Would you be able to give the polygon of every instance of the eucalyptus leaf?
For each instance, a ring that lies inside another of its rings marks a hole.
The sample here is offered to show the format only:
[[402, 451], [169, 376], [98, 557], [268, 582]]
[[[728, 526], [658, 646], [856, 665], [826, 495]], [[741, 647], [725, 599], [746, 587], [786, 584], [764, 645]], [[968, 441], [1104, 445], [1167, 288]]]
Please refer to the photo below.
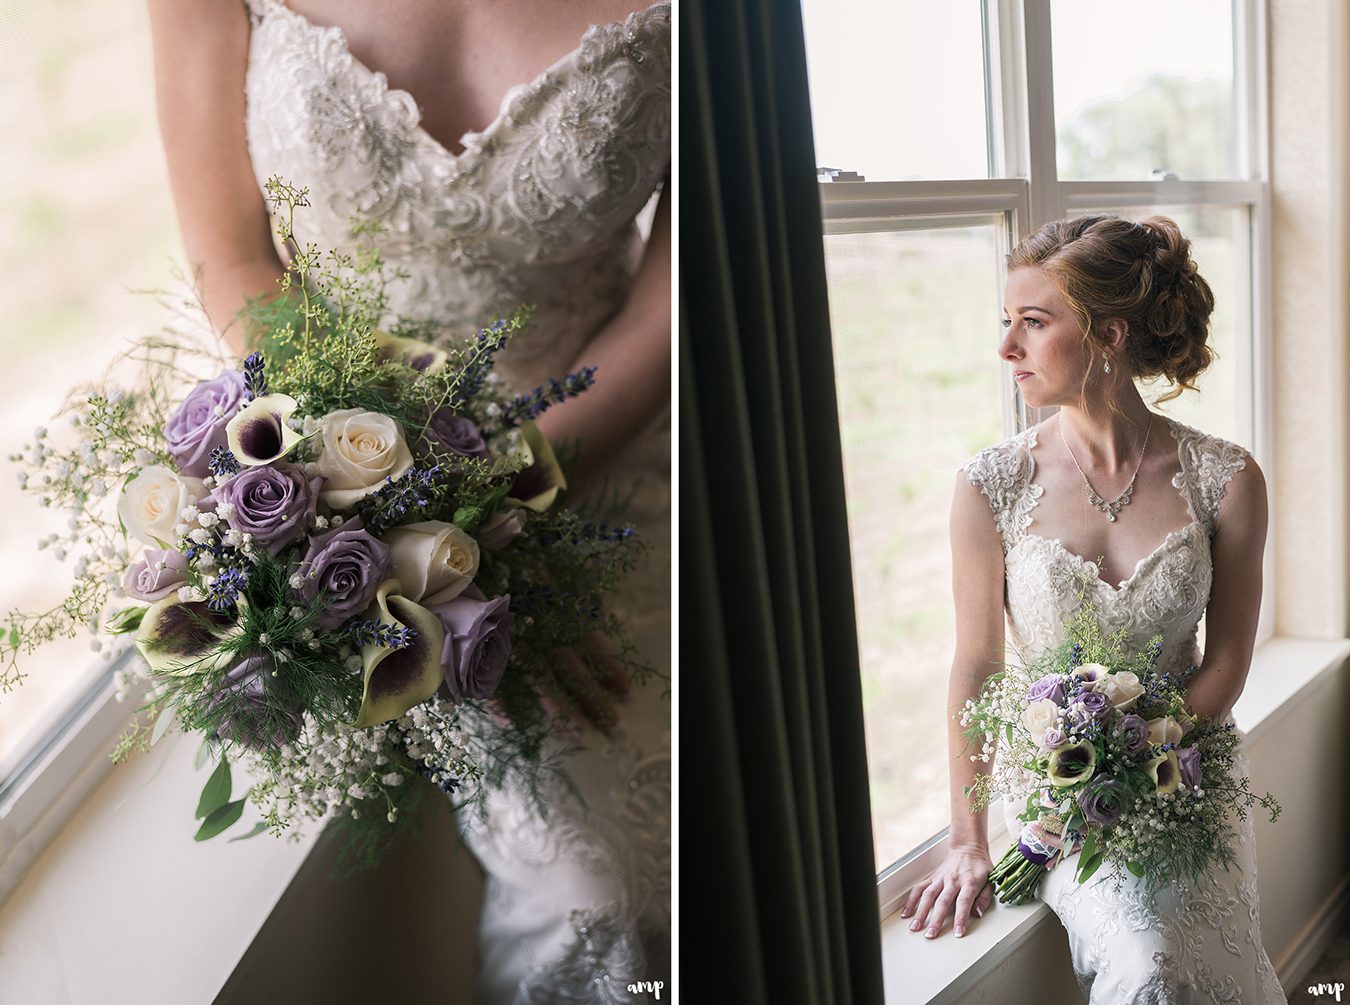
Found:
[[174, 720], [179, 702], [175, 700], [161, 711], [155, 722], [150, 739], [150, 745], [154, 746], [160, 741]]
[[247, 840], [267, 831], [269, 825], [264, 821], [258, 821], [251, 830], [244, 834], [229, 839], [230, 843]]
[[1129, 871], [1137, 877], [1143, 878], [1144, 874], [1144, 870], [1142, 866], [1132, 861], [1127, 861], [1126, 866]]
[[1010, 722], [1006, 724], [1006, 735], [1009, 745], [1013, 743], [1014, 736], [1012, 723]]
[[1084, 859], [1080, 861], [1080, 867], [1076, 878], [1079, 884], [1085, 883], [1095, 872], [1101, 864], [1104, 859], [1104, 853], [1100, 852], [1090, 859]]
[[209, 739], [204, 739], [198, 750], [195, 760], [194, 769], [200, 771], [205, 767], [209, 760], [211, 753], [211, 743]]
[[197, 819], [205, 818], [229, 801], [232, 786], [230, 769], [228, 759], [222, 755], [220, 762], [208, 780], [202, 792], [195, 815]]
[[204, 841], [213, 838], [237, 822], [242, 814], [246, 799], [242, 798], [220, 806], [208, 815], [194, 837], [195, 841]]
[[1081, 857], [1080, 861], [1092, 858], [1097, 853], [1097, 846], [1096, 835], [1092, 832], [1088, 832], [1084, 837], [1081, 849]]

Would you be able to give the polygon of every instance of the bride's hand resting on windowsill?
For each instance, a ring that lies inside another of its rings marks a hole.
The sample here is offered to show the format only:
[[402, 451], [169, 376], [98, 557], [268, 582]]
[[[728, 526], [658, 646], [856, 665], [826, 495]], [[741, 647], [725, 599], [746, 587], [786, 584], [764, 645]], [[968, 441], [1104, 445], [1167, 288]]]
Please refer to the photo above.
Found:
[[965, 934], [971, 914], [981, 918], [993, 901], [993, 887], [987, 881], [993, 866], [987, 847], [974, 845], [953, 845], [942, 863], [913, 887], [899, 916], [912, 919], [908, 929], [912, 931], [924, 930], [926, 938], [934, 938], [942, 933], [947, 916], [951, 914], [956, 936], [961, 937]]

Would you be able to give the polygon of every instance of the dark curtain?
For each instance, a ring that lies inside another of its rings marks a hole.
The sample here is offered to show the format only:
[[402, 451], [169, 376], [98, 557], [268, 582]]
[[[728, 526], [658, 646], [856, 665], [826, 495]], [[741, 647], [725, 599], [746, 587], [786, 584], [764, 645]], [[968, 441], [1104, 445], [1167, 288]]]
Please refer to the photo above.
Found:
[[858, 654], [819, 208], [800, 8], [790, 0], [685, 0], [679, 5], [681, 58], [680, 370], [681, 604], [681, 802], [680, 995], [688, 1002], [863, 1003], [882, 1001], [880, 946]]

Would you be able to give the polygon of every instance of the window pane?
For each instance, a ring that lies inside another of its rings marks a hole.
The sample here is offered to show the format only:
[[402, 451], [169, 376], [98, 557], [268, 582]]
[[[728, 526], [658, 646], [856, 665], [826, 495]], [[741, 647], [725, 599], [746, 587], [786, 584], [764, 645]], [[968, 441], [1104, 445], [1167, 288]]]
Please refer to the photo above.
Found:
[[[4, 420], [0, 425], [0, 458], [25, 449], [36, 426], [50, 423], [53, 437], [67, 441], [68, 424], [50, 421], [69, 389], [99, 375], [129, 337], [154, 333], [167, 319], [152, 298], [129, 290], [170, 284], [170, 257], [178, 255], [178, 240], [156, 126], [146, 5], [70, 0], [63, 4], [20, 3], [9, 8], [0, 42], [0, 126], [7, 155], [0, 159], [0, 345], [6, 364]], [[41, 611], [62, 600], [71, 583], [70, 558], [62, 565], [50, 551], [38, 552], [36, 539], [66, 530], [67, 514], [41, 508], [34, 496], [20, 493], [15, 478], [17, 466], [0, 463], [0, 507], [10, 518], [0, 522], [0, 556], [10, 573], [0, 580], [0, 617], [10, 610]], [[90, 636], [58, 640], [20, 663], [29, 680], [0, 698], [0, 770], [45, 731], [49, 719], [103, 663], [90, 649]]]
[[825, 241], [863, 685], [878, 873], [949, 823], [946, 700], [954, 637], [948, 522], [956, 469], [979, 449], [1003, 439], [997, 280], [1005, 240], [1001, 221], [991, 217], [989, 225], [949, 230], [826, 236]]
[[1209, 283], [1216, 301], [1211, 320], [1209, 344], [1218, 358], [1196, 381], [1199, 393], [1184, 391], [1179, 397], [1160, 405], [1155, 399], [1172, 388], [1166, 379], [1158, 378], [1140, 382], [1141, 393], [1150, 406], [1188, 425], [1250, 447], [1252, 439], [1249, 415], [1251, 406], [1250, 365], [1243, 357], [1250, 357], [1251, 291], [1250, 287], [1249, 214], [1246, 208], [1158, 206], [1078, 211], [1071, 215], [1080, 216], [1090, 212], [1108, 212], [1134, 221], [1154, 214], [1172, 218], [1192, 242], [1192, 255], [1203, 278]]
[[1052, 11], [1054, 93], [1059, 180], [1146, 180], [1155, 169], [1174, 173], [1183, 180], [1237, 177], [1232, 8], [1231, 0], [1140, 0], [1126, 5], [1113, 0], [1053, 0]]
[[947, 178], [984, 178], [988, 176], [983, 38], [979, 3], [921, 3], [914, 0], [802, 0], [803, 17], [817, 165], [855, 172], [872, 181]]

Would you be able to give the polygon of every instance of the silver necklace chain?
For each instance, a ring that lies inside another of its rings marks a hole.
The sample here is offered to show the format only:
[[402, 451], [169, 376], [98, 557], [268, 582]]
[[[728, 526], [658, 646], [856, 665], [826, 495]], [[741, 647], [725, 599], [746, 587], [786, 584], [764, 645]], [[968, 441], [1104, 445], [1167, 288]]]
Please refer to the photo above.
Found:
[[1115, 499], [1109, 502], [1103, 499], [1093, 488], [1086, 474], [1078, 462], [1063, 433], [1062, 418], [1058, 418], [1057, 425], [1061, 438], [1073, 462], [1080, 472], [1086, 489], [1089, 503], [1100, 512], [1106, 514], [1108, 521], [1115, 522], [1120, 509], [1130, 502], [1136, 479], [1146, 452], [1152, 426], [1151, 417], [1138, 462], [1129, 482], [1122, 493]]

